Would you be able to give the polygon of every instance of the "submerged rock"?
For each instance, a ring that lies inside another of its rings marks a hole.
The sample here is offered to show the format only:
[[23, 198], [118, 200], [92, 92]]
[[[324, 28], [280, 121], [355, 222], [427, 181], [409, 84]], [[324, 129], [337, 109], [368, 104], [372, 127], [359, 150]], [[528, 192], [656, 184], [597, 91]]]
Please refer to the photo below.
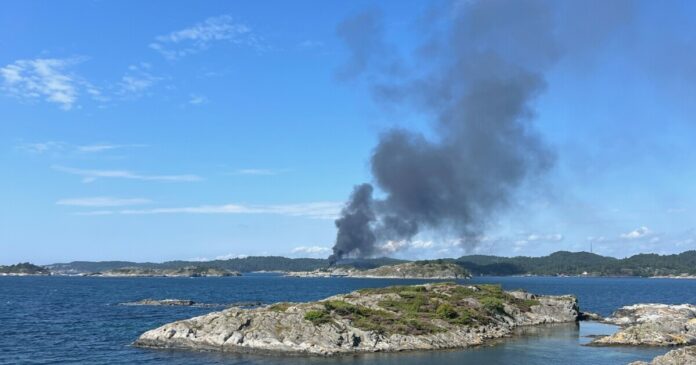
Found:
[[348, 353], [458, 348], [479, 345], [488, 340], [511, 335], [515, 327], [548, 323], [575, 322], [578, 316], [577, 299], [572, 296], [537, 296], [523, 292], [505, 292], [493, 285], [466, 286], [445, 283], [358, 290], [348, 294], [334, 296], [317, 302], [303, 303], [280, 303], [256, 309], [234, 308], [168, 324], [144, 333], [134, 342], [137, 347], [174, 348], [239, 352], [274, 352], [300, 354], [329, 355]]
[[666, 354], [655, 358], [649, 363], [641, 361], [633, 362], [628, 365], [691, 365], [696, 364], [696, 346], [690, 346], [670, 351]]
[[652, 304], [639, 304], [622, 307], [604, 321], [623, 327], [613, 335], [598, 338], [591, 343], [595, 345], [635, 345], [658, 346], [675, 346], [696, 344], [696, 306], [686, 304], [680, 305]]

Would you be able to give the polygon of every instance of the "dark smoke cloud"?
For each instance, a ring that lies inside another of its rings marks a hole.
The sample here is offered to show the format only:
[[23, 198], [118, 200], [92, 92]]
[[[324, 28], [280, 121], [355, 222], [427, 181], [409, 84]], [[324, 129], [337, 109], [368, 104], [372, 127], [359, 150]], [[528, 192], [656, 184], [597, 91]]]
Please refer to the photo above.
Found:
[[509, 205], [516, 190], [527, 178], [541, 174], [553, 166], [554, 154], [533, 129], [534, 112], [531, 104], [545, 88], [544, 73], [561, 54], [554, 37], [554, 15], [549, 6], [550, 2], [488, 0], [479, 2], [463, 1], [433, 9], [422, 23], [426, 40], [416, 52], [416, 62], [399, 72], [390, 72], [395, 64], [406, 65], [406, 61], [387, 56], [383, 49], [381, 18], [374, 12], [357, 15], [338, 26], [338, 34], [345, 42], [352, 54], [350, 63], [341, 75], [361, 75], [369, 82], [376, 101], [388, 105], [405, 106], [432, 119], [435, 137], [429, 139], [420, 133], [402, 129], [391, 129], [382, 134], [371, 158], [371, 170], [376, 186], [386, 194], [382, 200], [372, 197], [373, 188], [369, 183], [357, 186], [336, 224], [338, 231], [331, 261], [347, 256], [368, 257], [379, 253], [379, 243], [391, 240], [409, 240], [423, 230], [446, 230], [454, 232], [465, 249], [475, 246], [492, 215]]

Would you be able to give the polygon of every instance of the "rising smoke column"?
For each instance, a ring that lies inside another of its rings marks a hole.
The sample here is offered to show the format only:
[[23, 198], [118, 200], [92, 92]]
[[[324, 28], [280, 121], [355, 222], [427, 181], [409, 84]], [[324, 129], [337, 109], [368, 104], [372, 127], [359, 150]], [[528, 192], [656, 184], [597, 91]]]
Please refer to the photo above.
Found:
[[383, 199], [374, 199], [372, 184], [362, 184], [357, 186], [336, 224], [338, 231], [331, 262], [347, 256], [368, 257], [379, 252], [378, 243], [390, 240], [409, 240], [422, 230], [444, 230], [457, 236], [464, 247], [473, 247], [485, 229], [486, 223], [495, 213], [508, 206], [516, 189], [527, 179], [545, 172], [553, 165], [554, 155], [531, 126], [535, 115], [530, 105], [545, 87], [543, 74], [555, 61], [559, 53], [554, 37], [553, 14], [546, 3], [531, 1], [506, 1], [454, 2], [428, 13], [423, 31], [430, 35], [417, 51], [417, 61], [411, 65], [395, 56], [383, 40], [379, 13], [370, 12], [348, 19], [339, 25], [338, 33], [351, 51], [351, 61], [340, 75], [344, 77], [362, 77], [369, 82], [376, 101], [385, 104], [407, 107], [431, 119], [434, 137], [429, 138], [418, 132], [397, 128], [385, 131], [381, 136], [370, 161], [374, 182], [385, 195]]

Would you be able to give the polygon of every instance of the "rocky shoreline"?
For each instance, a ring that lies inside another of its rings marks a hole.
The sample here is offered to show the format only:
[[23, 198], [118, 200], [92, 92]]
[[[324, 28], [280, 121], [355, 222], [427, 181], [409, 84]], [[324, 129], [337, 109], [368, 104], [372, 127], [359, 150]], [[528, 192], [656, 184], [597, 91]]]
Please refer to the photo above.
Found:
[[208, 267], [188, 266], [183, 268], [171, 269], [159, 269], [147, 268], [127, 267], [89, 274], [88, 276], [99, 277], [218, 277], [241, 276], [239, 272], [216, 268]]
[[141, 347], [240, 352], [256, 352], [323, 356], [358, 353], [459, 348], [481, 345], [493, 339], [511, 336], [516, 327], [555, 323], [574, 322], [578, 320], [579, 312], [576, 298], [572, 296], [538, 296], [520, 291], [506, 292], [493, 285], [464, 286], [451, 283], [443, 283], [361, 290], [308, 303], [280, 303], [256, 309], [234, 308], [168, 324], [144, 333], [133, 344]]
[[650, 363], [641, 361], [632, 362], [628, 365], [691, 365], [696, 364], [696, 346], [690, 346], [669, 351], [669, 352], [664, 355], [655, 357]]
[[460, 266], [452, 263], [440, 262], [411, 262], [401, 264], [380, 266], [372, 269], [362, 270], [351, 268], [336, 268], [331, 270], [325, 269], [303, 272], [287, 272], [284, 276], [297, 277], [343, 277], [377, 279], [421, 279], [440, 280], [463, 279], [470, 278], [469, 273]]
[[620, 326], [620, 330], [612, 335], [597, 338], [590, 344], [599, 346], [616, 345], [643, 346], [675, 346], [696, 345], [696, 306], [687, 304], [677, 305], [655, 304], [638, 304], [622, 307], [604, 320], [604, 322]]

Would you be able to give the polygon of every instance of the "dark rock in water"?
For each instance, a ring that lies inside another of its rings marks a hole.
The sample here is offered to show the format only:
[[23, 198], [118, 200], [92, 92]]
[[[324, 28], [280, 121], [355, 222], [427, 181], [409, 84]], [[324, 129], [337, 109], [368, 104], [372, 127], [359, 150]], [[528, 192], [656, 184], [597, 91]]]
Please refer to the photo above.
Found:
[[593, 341], [592, 345], [634, 345], [657, 346], [673, 346], [692, 345], [696, 344], [696, 306], [687, 304], [677, 305], [655, 304], [639, 304], [622, 307], [604, 321], [623, 327], [619, 331], [612, 335], [599, 338]]
[[155, 306], [192, 306], [197, 304], [193, 300], [172, 299], [165, 299], [161, 300], [151, 299], [144, 299], [135, 302], [123, 303], [121, 304], [126, 305], [132, 305]]
[[578, 317], [577, 299], [572, 296], [538, 296], [522, 292], [506, 292], [496, 285], [463, 286], [452, 283], [441, 283], [358, 290], [348, 294], [334, 296], [317, 302], [301, 303], [279, 303], [255, 309], [232, 308], [185, 320], [171, 323], [143, 333], [133, 345], [144, 347], [241, 352], [267, 352], [316, 355], [330, 355], [369, 352], [458, 348], [480, 345], [494, 339], [512, 335], [517, 327], [553, 323], [576, 322]]
[[655, 358], [649, 363], [641, 361], [633, 362], [628, 365], [692, 365], [696, 364], [696, 346], [690, 346], [670, 351], [666, 354]]

